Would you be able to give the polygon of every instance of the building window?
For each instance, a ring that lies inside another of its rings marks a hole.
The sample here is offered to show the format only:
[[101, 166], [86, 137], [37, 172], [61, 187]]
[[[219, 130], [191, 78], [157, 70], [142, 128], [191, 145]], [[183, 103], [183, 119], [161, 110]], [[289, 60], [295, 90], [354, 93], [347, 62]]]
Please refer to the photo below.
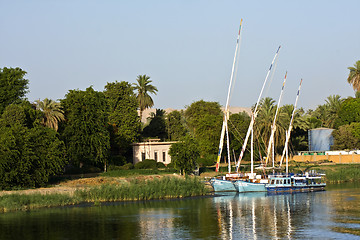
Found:
[[163, 158], [163, 162], [166, 162], [166, 152], [162, 152]]
[[156, 150], [154, 153], [154, 159], [157, 163], [158, 159], [158, 152]]
[[145, 160], [145, 152], [142, 152], [141, 155], [142, 162], [143, 161]]

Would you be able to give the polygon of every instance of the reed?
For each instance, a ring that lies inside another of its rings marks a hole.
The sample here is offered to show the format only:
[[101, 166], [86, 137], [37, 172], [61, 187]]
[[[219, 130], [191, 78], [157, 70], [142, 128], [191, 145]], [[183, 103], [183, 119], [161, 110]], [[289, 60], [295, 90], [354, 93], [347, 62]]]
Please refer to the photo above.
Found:
[[109, 184], [84, 190], [77, 190], [74, 195], [86, 202], [120, 201], [135, 200], [144, 200], [161, 199], [176, 198], [207, 195], [209, 191], [201, 181], [194, 177], [188, 177], [184, 179], [173, 177], [164, 177], [160, 179], [148, 180], [135, 180], [126, 185], [111, 185]]
[[82, 190], [78, 190], [72, 195], [55, 193], [49, 194], [41, 194], [37, 193], [33, 194], [20, 194], [16, 193], [7, 195], [0, 196], [0, 212], [4, 212], [24, 210], [30, 210], [39, 208], [72, 205], [79, 204], [85, 202], [90, 202], [97, 203], [102, 202], [144, 200], [160, 199], [177, 198], [195, 196], [200, 196], [208, 194], [209, 190], [205, 186], [205, 184], [195, 177], [188, 177], [184, 178], [174, 177], [163, 177], [163, 178], [151, 180], [134, 180], [128, 183], [118, 185], [116, 184], [106, 184], [96, 187], [92, 187]]
[[47, 195], [37, 193], [35, 194], [14, 194], [4, 195], [0, 197], [0, 212], [5, 212], [23, 210], [28, 210], [46, 207], [71, 205], [78, 203], [78, 200], [75, 198], [65, 194], [45, 194]]
[[328, 182], [340, 182], [359, 181], [360, 179], [360, 165], [354, 165], [356, 164], [352, 165], [337, 165], [330, 168], [326, 169], [326, 178]]

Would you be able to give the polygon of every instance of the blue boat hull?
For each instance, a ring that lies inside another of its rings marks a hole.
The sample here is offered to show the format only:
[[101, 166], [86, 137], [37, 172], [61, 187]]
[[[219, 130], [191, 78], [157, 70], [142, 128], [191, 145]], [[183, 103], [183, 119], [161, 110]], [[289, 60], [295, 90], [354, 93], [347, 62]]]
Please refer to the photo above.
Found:
[[270, 192], [300, 192], [317, 191], [321, 191], [325, 190], [325, 188], [326, 184], [318, 184], [320, 185], [312, 186], [305, 185], [303, 186], [276, 186], [268, 185], [266, 186], [266, 190]]
[[263, 183], [254, 183], [242, 180], [236, 180], [234, 183], [234, 185], [237, 191], [241, 193], [244, 192], [264, 192], [266, 191], [265, 184]]

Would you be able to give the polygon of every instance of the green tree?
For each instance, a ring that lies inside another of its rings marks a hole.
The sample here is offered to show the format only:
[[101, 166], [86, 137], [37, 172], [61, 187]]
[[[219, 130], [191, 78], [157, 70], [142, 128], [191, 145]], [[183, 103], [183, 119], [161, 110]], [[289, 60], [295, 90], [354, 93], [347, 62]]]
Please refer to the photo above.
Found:
[[[264, 144], [265, 148], [267, 149], [272, 129], [272, 126], [275, 115], [276, 109], [275, 100], [268, 97], [261, 100], [259, 107], [259, 111], [257, 117], [255, 121], [254, 132], [255, 137], [257, 138], [260, 145]], [[289, 121], [287, 121], [286, 115], [280, 113], [277, 118], [275, 124], [274, 143], [275, 149], [277, 149], [284, 145], [285, 139], [285, 133], [288, 128]]]
[[61, 101], [67, 121], [63, 123], [61, 134], [65, 142], [68, 156], [73, 164], [88, 163], [86, 164], [94, 165], [98, 163], [105, 163], [105, 168], [110, 146], [110, 140], [108, 128], [107, 102], [104, 93], [95, 91], [91, 86], [85, 90], [87, 91], [75, 90], [69, 90], [64, 99]]
[[110, 136], [111, 150], [112, 156], [121, 156], [123, 157], [131, 155], [131, 143], [132, 143], [138, 140], [141, 126], [139, 118], [137, 111], [138, 104], [131, 85], [130, 83], [124, 81], [116, 82], [106, 84], [104, 93], [107, 101], [108, 106], [110, 129]]
[[223, 117], [223, 113], [221, 111], [219, 103], [213, 102], [208, 102], [201, 100], [191, 104], [186, 110], [185, 113], [186, 122], [190, 132], [195, 138], [198, 142], [200, 151], [202, 157], [208, 155], [216, 154], [218, 150], [218, 147], [222, 124]]
[[188, 136], [184, 137], [181, 141], [172, 144], [169, 150], [169, 155], [171, 156], [171, 160], [174, 165], [175, 169], [180, 171], [181, 174], [188, 174], [192, 172], [195, 168], [196, 166], [196, 160], [200, 157], [200, 153], [198, 144], [196, 140], [192, 137], [188, 135]]
[[140, 120], [142, 120], [142, 114], [144, 110], [153, 106], [154, 105], [153, 100], [150, 96], [149, 93], [156, 94], [158, 90], [155, 86], [151, 85], [152, 80], [150, 80], [150, 77], [146, 75], [139, 75], [136, 80], [138, 84], [134, 84], [134, 89], [137, 91], [137, 95], [136, 95], [140, 111]]
[[349, 71], [348, 80], [347, 78], [348, 83], [352, 85], [354, 90], [359, 91], [360, 91], [360, 60], [354, 64], [354, 67], [348, 67]]
[[0, 68], [0, 115], [8, 105], [19, 102], [19, 100], [22, 100], [27, 92], [29, 80], [24, 79], [26, 72], [19, 68], [9, 68], [3, 67], [5, 68]]
[[171, 141], [175, 141], [180, 139], [184, 137], [186, 135], [187, 131], [185, 124], [185, 120], [182, 112], [176, 110], [167, 114], [166, 119], [166, 126], [169, 140]]
[[231, 114], [229, 118], [228, 124], [230, 139], [230, 149], [231, 149], [236, 152], [235, 153], [239, 154], [241, 150], [251, 119], [249, 115], [244, 112], [243, 112], [235, 114]]
[[144, 128], [142, 133], [143, 137], [148, 138], [159, 138], [164, 141], [167, 137], [166, 127], [165, 118], [165, 111], [161, 109], [156, 109], [156, 114], [152, 113], [150, 117], [149, 116], [150, 123], [145, 127]]
[[337, 130], [334, 130], [332, 134], [334, 138], [334, 145], [331, 147], [333, 151], [334, 150], [355, 149], [359, 149], [360, 147], [360, 123], [358, 122], [353, 122], [353, 123], [345, 125], [340, 126]]
[[36, 109], [42, 111], [43, 113], [43, 117], [40, 123], [47, 127], [51, 128], [57, 131], [58, 129], [59, 122], [64, 121], [65, 119], [63, 110], [61, 108], [60, 103], [54, 101], [50, 99], [45, 98], [43, 101], [37, 100], [35, 101], [36, 107]]
[[340, 95], [332, 95], [328, 97], [327, 96], [326, 102], [327, 108], [326, 117], [325, 126], [329, 128], [333, 128], [335, 124], [336, 119], [338, 118], [338, 114], [340, 110], [342, 103], [345, 100], [341, 99]]
[[345, 100], [344, 100], [338, 112], [338, 117], [335, 122], [334, 125], [336, 129], [340, 126], [349, 124], [353, 122], [360, 122], [360, 98], [349, 98]]
[[36, 110], [32, 109], [30, 103], [26, 104], [12, 104], [7, 107], [1, 117], [0, 122], [0, 189], [6, 189], [16, 187], [37, 187], [42, 186], [48, 181], [49, 177], [61, 173], [66, 163], [64, 143], [58, 139], [57, 134], [54, 130], [44, 127], [36, 123], [39, 119], [32, 117], [37, 115]]

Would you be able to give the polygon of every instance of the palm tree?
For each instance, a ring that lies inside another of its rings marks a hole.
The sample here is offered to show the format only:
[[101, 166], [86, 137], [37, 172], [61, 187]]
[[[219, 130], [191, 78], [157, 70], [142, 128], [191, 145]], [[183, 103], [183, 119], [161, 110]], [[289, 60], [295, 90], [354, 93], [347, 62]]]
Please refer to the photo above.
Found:
[[347, 81], [352, 85], [354, 90], [359, 91], [360, 91], [360, 60], [355, 63], [357, 64], [354, 64], [354, 67], [348, 67], [348, 68], [350, 71]]
[[61, 108], [60, 103], [54, 101], [50, 99], [45, 98], [42, 102], [40, 99], [35, 101], [36, 109], [42, 111], [44, 115], [42, 120], [41, 123], [42, 124], [47, 127], [54, 129], [56, 131], [58, 130], [58, 126], [59, 122], [64, 121], [65, 119], [63, 110]]
[[140, 114], [140, 121], [142, 118], [142, 114], [144, 110], [153, 106], [154, 104], [152, 99], [149, 94], [150, 93], [155, 94], [156, 96], [157, 89], [155, 86], [151, 85], [151, 81], [149, 76], [143, 75], [139, 75], [136, 80], [137, 80], [137, 84], [134, 84], [134, 89], [138, 91], [136, 96], [139, 104]]
[[341, 105], [344, 100], [345, 99], [341, 99], [340, 95], [332, 95], [326, 98], [328, 99], [324, 100], [326, 101], [326, 105], [328, 106], [326, 116], [326, 126], [333, 129], [335, 121], [336, 120], [338, 116], [338, 112], [340, 109]]
[[[262, 99], [260, 103], [259, 108], [258, 116], [255, 122], [255, 136], [258, 136], [260, 142], [264, 142], [263, 143], [266, 148], [269, 141], [272, 125], [275, 114], [276, 108], [275, 101], [271, 98], [267, 97], [267, 98]], [[275, 127], [274, 144], [276, 149], [280, 145], [285, 141], [285, 124], [284, 122], [285, 120], [281, 113], [277, 119]]]

